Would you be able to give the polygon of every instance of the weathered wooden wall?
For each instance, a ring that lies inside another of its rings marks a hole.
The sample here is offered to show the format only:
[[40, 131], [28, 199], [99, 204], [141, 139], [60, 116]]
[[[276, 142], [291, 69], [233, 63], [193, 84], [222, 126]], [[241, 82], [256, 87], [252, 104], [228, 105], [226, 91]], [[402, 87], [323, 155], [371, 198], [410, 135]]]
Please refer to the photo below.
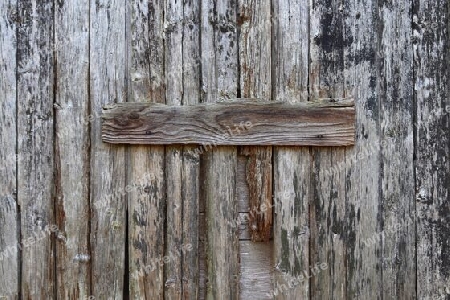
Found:
[[[365, 1], [297, 0], [286, 1], [254, 0], [157, 0], [153, 1], [83, 0], [76, 1], [0, 0], [0, 299], [292, 299], [450, 299], [450, 5], [448, 0]], [[108, 103], [147, 101], [175, 105], [183, 105], [244, 97], [303, 102], [319, 97], [343, 97], [354, 96], [356, 108], [356, 145], [352, 147], [254, 147], [126, 146], [105, 144], [101, 140], [101, 108]]]

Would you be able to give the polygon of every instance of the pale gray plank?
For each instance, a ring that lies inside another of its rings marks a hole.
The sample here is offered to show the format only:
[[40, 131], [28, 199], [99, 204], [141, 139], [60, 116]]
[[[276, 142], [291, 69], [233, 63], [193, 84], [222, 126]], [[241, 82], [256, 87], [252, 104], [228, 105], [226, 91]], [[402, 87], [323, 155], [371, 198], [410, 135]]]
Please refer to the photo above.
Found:
[[35, 298], [48, 299], [53, 298], [55, 285], [54, 258], [54, 243], [65, 243], [63, 238], [55, 239], [55, 234], [51, 232], [50, 227], [55, 225], [54, 212], [54, 195], [53, 191], [54, 177], [53, 169], [54, 161], [54, 119], [53, 108], [54, 86], [53, 27], [54, 23], [53, 14], [53, 1], [40, 1], [31, 0], [18, 2], [18, 17], [21, 24], [18, 28], [17, 45], [18, 49], [17, 56], [18, 76], [17, 80], [18, 118], [18, 154], [21, 159], [18, 162], [18, 201], [20, 208], [21, 238], [28, 243], [23, 246], [21, 254], [21, 297], [25, 299]]
[[[128, 211], [129, 215], [129, 238], [128, 242], [129, 256], [129, 291], [131, 299], [140, 299], [146, 297], [154, 299], [162, 299], [164, 291], [163, 264], [152, 263], [164, 257], [164, 226], [166, 218], [166, 201], [164, 171], [164, 147], [155, 146], [151, 147], [143, 146], [129, 147], [127, 186], [138, 186], [128, 194], [129, 207]], [[129, 14], [131, 23], [129, 30], [128, 53], [130, 57], [129, 72], [131, 79], [129, 92], [131, 101], [151, 101], [165, 104], [164, 62], [164, 43], [162, 34], [164, 23], [164, 1], [131, 1]]]
[[16, 134], [17, 120], [17, 109], [16, 86], [17, 82], [16, 73], [16, 65], [17, 37], [16, 33], [17, 11], [17, 1], [12, 0], [0, 2], [0, 54], [0, 143], [2, 146], [0, 148], [0, 298], [5, 297], [9, 299], [19, 299], [20, 289], [19, 284], [20, 264], [19, 266], [20, 255], [17, 249], [20, 244], [18, 226], [19, 213], [17, 199], [17, 160], [20, 159], [16, 154], [17, 132]]
[[380, 132], [382, 145], [381, 150], [381, 202], [383, 207], [382, 234], [382, 281], [383, 298], [412, 299], [416, 298], [416, 214], [414, 200], [414, 142], [413, 125], [414, 119], [412, 29], [412, 1], [398, 1], [391, 4], [386, 3], [379, 8], [380, 20], [383, 30], [378, 32], [382, 42], [379, 52], [380, 112], [380, 119], [381, 125]]
[[56, 130], [55, 151], [56, 224], [64, 233], [67, 238], [66, 243], [56, 243], [57, 297], [61, 299], [83, 299], [90, 296], [90, 274], [89, 225], [90, 221], [89, 192], [89, 123], [92, 118], [89, 113], [89, 0], [74, 2], [64, 2], [56, 6], [55, 18], [58, 25], [55, 29], [56, 93], [55, 114]]
[[378, 88], [377, 54], [379, 38], [374, 32], [377, 28], [378, 20], [378, 5], [376, 1], [350, 2], [341, 8], [348, 13], [344, 20], [344, 33], [354, 40], [344, 50], [345, 63], [344, 76], [346, 77], [345, 86], [355, 98], [356, 114], [356, 129], [357, 137], [355, 147], [347, 152], [345, 163], [335, 164], [328, 172], [340, 174], [344, 171], [346, 178], [346, 220], [344, 224], [346, 234], [345, 238], [346, 274], [346, 298], [375, 299], [381, 297], [382, 287], [381, 243], [376, 239], [382, 227], [380, 217], [382, 212], [380, 200], [380, 148], [379, 117], [381, 113], [379, 109]]
[[[312, 148], [314, 161], [313, 165], [312, 200], [310, 208], [311, 225], [310, 260], [311, 267], [327, 263], [327, 269], [319, 272], [311, 278], [311, 299], [345, 299], [346, 291], [346, 229], [344, 225], [346, 221], [346, 177], [347, 167], [342, 168], [333, 173], [327, 172], [334, 167], [341, 165], [345, 166], [346, 160], [346, 148], [332, 147], [334, 148]], [[348, 73], [345, 54], [349, 51], [348, 46], [351, 36], [344, 32], [344, 21], [346, 17], [353, 17], [354, 12], [344, 9], [342, 3], [318, 0], [314, 0], [311, 5], [310, 18], [310, 97], [343, 97], [352, 91], [347, 85], [348, 79], [346, 75]]]
[[[90, 242], [91, 252], [91, 259], [92, 295], [98, 299], [122, 299], [124, 290], [125, 255], [126, 205], [126, 197], [125, 187], [126, 183], [125, 160], [125, 151], [124, 147], [110, 145], [103, 143], [99, 137], [101, 133], [101, 118], [94, 118], [91, 124], [91, 170], [90, 174], [91, 226]], [[101, 107], [107, 103], [125, 101], [126, 91], [126, 47], [125, 43], [126, 13], [126, 7], [122, 1], [99, 0], [90, 2], [90, 104], [91, 114], [98, 117], [101, 113]]]
[[[217, 147], [206, 153], [204, 162], [206, 214], [208, 222], [207, 226], [206, 263], [207, 269], [206, 276], [207, 280], [206, 293], [206, 299], [237, 299], [239, 291], [239, 242], [236, 228], [229, 225], [229, 221], [237, 217], [236, 188], [235, 183], [237, 163], [237, 147]], [[237, 70], [238, 62], [236, 16], [236, 2], [232, 0], [223, 1], [201, 0], [201, 54], [201, 63], [203, 102], [214, 102], [219, 98], [229, 99], [236, 98], [238, 81]]]
[[[310, 294], [309, 284], [301, 285], [290, 285], [290, 282], [309, 270], [309, 213], [308, 209], [311, 193], [310, 184], [311, 168], [311, 157], [309, 148], [285, 147], [275, 147], [274, 152], [274, 215], [274, 262], [275, 266], [274, 279], [274, 299], [308, 299]], [[297, 0], [293, 1], [273, 1], [273, 51], [274, 79], [274, 100], [286, 100], [290, 99], [299, 102], [308, 101], [309, 27], [309, 2], [305, 0]]]

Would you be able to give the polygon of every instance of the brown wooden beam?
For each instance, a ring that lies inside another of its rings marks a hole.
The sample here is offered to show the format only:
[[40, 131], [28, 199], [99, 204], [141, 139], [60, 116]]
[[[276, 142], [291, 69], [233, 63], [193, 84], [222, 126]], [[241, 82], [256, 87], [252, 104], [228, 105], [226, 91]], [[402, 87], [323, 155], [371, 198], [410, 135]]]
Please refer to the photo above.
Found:
[[300, 103], [277, 102], [271, 101], [259, 102], [247, 100], [242, 100], [221, 102], [188, 106], [171, 106], [148, 103], [119, 103], [111, 105], [105, 107], [103, 113], [102, 137], [104, 142], [113, 143], [136, 144], [183, 144], [222, 145], [275, 145], [298, 146], [348, 146], [354, 144], [355, 136], [355, 112], [353, 99], [322, 99], [315, 101]]

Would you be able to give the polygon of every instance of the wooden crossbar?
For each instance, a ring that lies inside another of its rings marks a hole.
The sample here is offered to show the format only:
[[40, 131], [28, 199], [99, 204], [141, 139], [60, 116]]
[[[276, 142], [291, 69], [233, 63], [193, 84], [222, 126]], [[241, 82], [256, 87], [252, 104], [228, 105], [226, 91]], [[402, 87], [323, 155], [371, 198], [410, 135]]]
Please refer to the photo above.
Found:
[[191, 144], [214, 145], [254, 145], [319, 146], [348, 146], [354, 144], [355, 136], [355, 111], [353, 99], [322, 99], [315, 101], [295, 103], [267, 101], [263, 102], [245, 99], [205, 104], [182, 106], [169, 106], [160, 104], [144, 103], [119, 103], [106, 106], [103, 111], [102, 137], [104, 141], [109, 143], [140, 144]]

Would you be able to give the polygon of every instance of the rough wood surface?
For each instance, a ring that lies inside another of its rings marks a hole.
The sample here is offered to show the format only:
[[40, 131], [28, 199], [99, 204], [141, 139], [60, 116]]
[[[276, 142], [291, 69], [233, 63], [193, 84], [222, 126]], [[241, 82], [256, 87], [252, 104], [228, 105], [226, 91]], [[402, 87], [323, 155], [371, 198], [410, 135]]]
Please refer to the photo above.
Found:
[[57, 238], [49, 228], [55, 225], [53, 184], [54, 184], [54, 117], [53, 112], [54, 82], [53, 65], [54, 61], [53, 52], [53, 1], [30, 1], [19, 1], [17, 6], [20, 23], [17, 33], [17, 116], [18, 148], [18, 179], [18, 201], [20, 208], [20, 236], [22, 241], [26, 241], [27, 246], [22, 247], [21, 256], [21, 298], [26, 299], [38, 298], [43, 299], [50, 299], [54, 297], [55, 288], [54, 251], [55, 247], [54, 243], [63, 243], [65, 239]]
[[[158, 263], [164, 256], [164, 246], [166, 211], [166, 197], [164, 167], [164, 147], [158, 146], [140, 146], [129, 148], [127, 179], [127, 186], [136, 186], [128, 193], [128, 228], [129, 296], [133, 299], [139, 299], [147, 297], [154, 299], [162, 299], [164, 291], [164, 264]], [[131, 21], [128, 53], [130, 57], [129, 72], [131, 79], [129, 89], [130, 101], [140, 101], [148, 98], [157, 103], [165, 103], [164, 62], [164, 45], [162, 32], [164, 27], [164, 1], [154, 1], [150, 3], [139, 1], [132, 1], [129, 5], [129, 17]]]
[[89, 1], [78, 1], [77, 3], [69, 2], [64, 2], [57, 6], [55, 16], [58, 25], [55, 29], [55, 77], [56, 82], [55, 115], [55, 179], [56, 199], [55, 204], [56, 224], [65, 237], [69, 237], [64, 244], [60, 242], [56, 244], [57, 297], [61, 299], [84, 299], [90, 296], [90, 281], [91, 277], [89, 239], [90, 228], [89, 185], [89, 92]]
[[[271, 4], [269, 0], [257, 1], [239, 0], [238, 5], [239, 44], [240, 72], [240, 84], [241, 96], [245, 98], [251, 98], [272, 99], [271, 72], [272, 68], [271, 63]], [[273, 212], [272, 207], [272, 180], [273, 176], [272, 167], [272, 147], [244, 147], [239, 151], [248, 158], [245, 171], [249, 192], [250, 222], [252, 241], [269, 241], [271, 234]]]
[[[274, 254], [274, 299], [309, 299], [310, 292], [308, 283], [293, 285], [292, 282], [305, 272], [309, 275], [309, 205], [311, 193], [310, 181], [311, 173], [311, 157], [309, 148], [285, 147], [274, 147], [274, 154]], [[293, 1], [274, 1], [272, 14], [273, 20], [273, 54], [272, 59], [274, 67], [274, 100], [280, 100], [294, 99], [300, 102], [304, 102], [308, 100], [309, 27], [308, 26], [309, 2], [301, 0]]]
[[[197, 147], [189, 146], [183, 146], [182, 189], [183, 196], [182, 200], [183, 222], [183, 238], [182, 243], [185, 248], [191, 250], [182, 252], [182, 299], [198, 299], [200, 294], [199, 289], [200, 272], [199, 265], [200, 248], [199, 245], [199, 235], [200, 231], [199, 227], [200, 187], [200, 153], [195, 151]], [[201, 96], [200, 73], [200, 1], [184, 1], [183, 14], [183, 99], [183, 105], [192, 105], [197, 103]]]
[[17, 249], [20, 241], [19, 212], [19, 207], [17, 201], [17, 162], [19, 158], [16, 154], [17, 132], [17, 102], [16, 85], [17, 81], [16, 70], [17, 25], [17, 1], [11, 0], [0, 2], [0, 54], [0, 143], [2, 146], [0, 148], [0, 298], [11, 299], [19, 299], [20, 291], [19, 281], [20, 271], [20, 253]]
[[261, 243], [255, 243], [251, 241], [240, 241], [240, 248], [241, 273], [240, 290], [240, 299], [251, 300], [258, 300], [273, 299], [273, 252], [273, 242]]
[[[337, 165], [345, 165], [346, 157], [346, 148], [321, 148], [313, 147], [312, 152], [313, 156], [312, 181], [312, 201], [310, 207], [310, 266], [326, 263], [329, 267], [310, 278], [311, 299], [345, 299], [346, 290], [346, 277], [339, 274], [346, 274], [345, 261], [345, 225], [345, 209], [346, 167], [334, 173], [327, 172]], [[310, 68], [309, 73], [310, 97], [344, 97], [347, 91], [346, 82], [346, 63], [345, 52], [349, 50], [345, 46], [350, 36], [343, 32], [344, 19], [352, 13], [343, 8], [341, 2], [332, 2], [325, 0], [315, 0], [311, 2], [310, 17]]]
[[[366, 1], [364, 2], [352, 2], [342, 8], [345, 13], [344, 24], [342, 34], [350, 36], [343, 41], [345, 63], [343, 73], [346, 77], [345, 86], [355, 98], [356, 114], [356, 131], [357, 135], [355, 147], [346, 153], [345, 163], [336, 164], [327, 171], [341, 177], [343, 171], [346, 177], [345, 183], [346, 187], [345, 220], [342, 224], [345, 231], [345, 256], [344, 261], [346, 265], [345, 294], [346, 298], [376, 299], [381, 297], [382, 276], [381, 243], [378, 237], [381, 229], [380, 178], [380, 114], [378, 94], [378, 50], [381, 46], [378, 36], [372, 32], [379, 29], [377, 1]], [[330, 267], [336, 266], [336, 262], [330, 261]]]
[[90, 129], [91, 137], [91, 169], [90, 173], [91, 229], [90, 236], [91, 258], [92, 295], [97, 299], [122, 299], [124, 292], [125, 258], [126, 216], [126, 192], [125, 151], [124, 147], [102, 143], [98, 138], [101, 134], [101, 121], [99, 117], [101, 113], [101, 108], [107, 103], [125, 101], [126, 93], [126, 65], [125, 26], [126, 6], [120, 1], [98, 0], [90, 3], [90, 109], [93, 118]]
[[414, 136], [413, 132], [414, 112], [413, 83], [412, 21], [412, 1], [399, 1], [385, 4], [379, 7], [379, 14], [380, 22], [382, 29], [378, 33], [382, 46], [379, 50], [379, 99], [380, 103], [381, 167], [380, 175], [382, 215], [382, 250], [381, 254], [382, 276], [382, 298], [411, 299], [416, 298], [416, 228], [415, 219], [416, 213], [414, 201]]
[[318, 103], [310, 102], [306, 104], [290, 104], [282, 102], [264, 102], [238, 101], [226, 103], [189, 106], [171, 106], [145, 105], [141, 103], [128, 103], [106, 106], [103, 115], [103, 141], [111, 143], [144, 144], [201, 144], [205, 147], [213, 147], [217, 145], [281, 145], [304, 146], [312, 145], [319, 146], [346, 146], [354, 144], [354, 110], [352, 100], [345, 99], [340, 101], [332, 98], [329, 102], [322, 101]]
[[448, 299], [450, 295], [450, 194], [450, 130], [450, 71], [449, 67], [450, 57], [450, 5], [448, 1], [414, 0], [413, 5], [413, 30], [415, 85], [414, 89], [416, 102], [415, 155], [416, 184], [417, 232], [417, 299]]
[[[206, 265], [206, 299], [238, 299], [239, 287], [239, 242], [236, 228], [231, 225], [237, 216], [236, 188], [235, 183], [237, 163], [237, 147], [217, 147], [207, 152], [204, 157], [203, 166], [205, 174], [205, 183], [204, 193], [206, 206], [207, 226]], [[229, 0], [223, 1], [201, 0], [201, 64], [202, 101], [212, 103], [219, 98], [232, 99], [237, 98], [238, 76], [237, 30], [236, 23], [236, 0]]]
[[[182, 105], [183, 97], [183, 10], [183, 1], [170, 1], [165, 1], [164, 13], [165, 21], [164, 19], [165, 29], [164, 35], [165, 47], [165, 65], [166, 103], [175, 107]], [[170, 253], [181, 249], [183, 241], [183, 184], [182, 178], [183, 162], [183, 151], [182, 146], [167, 146], [165, 156], [166, 161], [165, 170], [167, 205], [166, 215], [167, 219], [165, 255], [169, 255]], [[169, 300], [181, 299], [182, 291], [182, 257], [178, 255], [173, 257], [169, 263], [165, 265], [164, 289], [164, 298]]]

